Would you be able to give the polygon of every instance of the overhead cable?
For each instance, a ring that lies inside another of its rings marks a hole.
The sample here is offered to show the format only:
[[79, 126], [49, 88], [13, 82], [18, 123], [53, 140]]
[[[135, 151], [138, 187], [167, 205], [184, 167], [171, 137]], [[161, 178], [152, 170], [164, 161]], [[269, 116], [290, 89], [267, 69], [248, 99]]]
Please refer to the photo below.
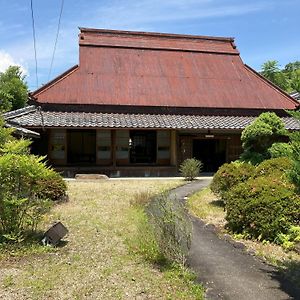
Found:
[[32, 24], [33, 40], [34, 53], [35, 61], [35, 66], [36, 82], [36, 88], [38, 88], [38, 69], [37, 58], [36, 41], [35, 24], [34, 18], [33, 7], [33, 0], [31, 0], [31, 14]]
[[49, 82], [50, 78], [52, 70], [54, 60], [57, 44], [60, 28], [61, 20], [64, 4], [64, 0], [62, 0], [61, 3], [61, 5], [59, 17], [57, 29], [55, 42], [54, 45], [52, 57], [48, 76], [48, 80]]

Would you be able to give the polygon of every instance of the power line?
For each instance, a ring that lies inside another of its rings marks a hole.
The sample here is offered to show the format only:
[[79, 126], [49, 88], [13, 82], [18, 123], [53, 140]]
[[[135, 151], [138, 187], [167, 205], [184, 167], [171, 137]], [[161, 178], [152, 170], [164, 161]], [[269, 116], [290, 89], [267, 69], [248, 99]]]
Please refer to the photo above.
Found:
[[31, 0], [31, 10], [32, 26], [33, 38], [33, 42], [35, 58], [35, 65], [36, 81], [36, 88], [38, 88], [38, 71], [37, 56], [36, 45], [36, 41], [35, 24], [34, 20], [33, 5], [33, 0]]
[[50, 79], [50, 77], [52, 70], [54, 59], [55, 54], [56, 50], [57, 43], [60, 29], [61, 20], [63, 9], [64, 4], [64, 0], [62, 0], [61, 5], [60, 13], [59, 17], [57, 30], [56, 35], [55, 43], [54, 45], [53, 54], [52, 56], [50, 68], [48, 76], [48, 82]]

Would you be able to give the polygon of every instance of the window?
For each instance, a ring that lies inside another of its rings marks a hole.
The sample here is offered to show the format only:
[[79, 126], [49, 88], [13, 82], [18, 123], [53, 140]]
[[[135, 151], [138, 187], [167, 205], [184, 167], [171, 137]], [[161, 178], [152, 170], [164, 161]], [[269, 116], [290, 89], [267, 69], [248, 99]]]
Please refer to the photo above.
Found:
[[130, 163], [156, 163], [156, 131], [152, 130], [147, 131], [143, 130], [132, 130], [134, 131], [130, 131], [130, 137], [129, 141], [130, 151]]

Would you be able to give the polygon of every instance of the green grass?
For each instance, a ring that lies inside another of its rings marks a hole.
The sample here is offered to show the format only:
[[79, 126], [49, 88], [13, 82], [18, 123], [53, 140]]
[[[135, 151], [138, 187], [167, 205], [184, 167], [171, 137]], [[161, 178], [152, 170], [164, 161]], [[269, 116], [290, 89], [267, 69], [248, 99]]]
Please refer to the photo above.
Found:
[[193, 215], [202, 219], [206, 222], [213, 224], [219, 227], [223, 227], [225, 223], [225, 214], [224, 207], [222, 201], [218, 200], [216, 196], [211, 192], [210, 188], [206, 188], [191, 196], [188, 200], [188, 207], [190, 211]]
[[55, 221], [59, 220], [68, 227], [69, 233], [66, 239], [66, 244], [62, 247], [54, 248], [44, 247], [34, 243], [17, 247], [13, 246], [2, 246], [0, 261], [0, 299], [202, 299], [202, 288], [195, 284], [186, 270], [179, 271], [170, 269], [164, 270], [156, 266], [139, 253], [133, 252], [127, 241], [135, 236], [139, 225], [136, 208], [130, 205], [136, 193], [158, 193], [182, 184], [182, 181], [164, 181], [158, 180], [136, 181], [72, 182], [68, 183], [70, 201], [53, 207], [50, 213], [46, 215], [39, 229], [44, 231]]

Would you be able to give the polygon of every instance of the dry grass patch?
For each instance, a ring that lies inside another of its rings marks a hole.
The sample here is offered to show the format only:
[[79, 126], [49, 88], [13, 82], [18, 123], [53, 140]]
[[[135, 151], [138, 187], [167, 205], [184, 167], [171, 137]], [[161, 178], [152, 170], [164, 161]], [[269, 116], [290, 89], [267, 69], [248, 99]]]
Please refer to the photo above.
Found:
[[178, 186], [181, 181], [163, 181], [159, 180], [137, 181], [79, 182], [68, 182], [70, 201], [56, 206], [48, 214], [40, 228], [44, 230], [55, 220], [60, 220], [68, 227], [69, 233], [65, 247], [37, 252], [40, 254], [31, 254], [35, 251], [20, 254], [13, 258], [7, 255], [2, 256], [0, 271], [0, 299], [7, 299], [194, 299], [194, 294], [191, 287], [187, 286], [181, 278], [160, 271], [141, 258], [132, 255], [129, 251], [125, 241], [134, 233], [135, 229], [130, 202], [135, 194], [144, 192], [155, 193]]

